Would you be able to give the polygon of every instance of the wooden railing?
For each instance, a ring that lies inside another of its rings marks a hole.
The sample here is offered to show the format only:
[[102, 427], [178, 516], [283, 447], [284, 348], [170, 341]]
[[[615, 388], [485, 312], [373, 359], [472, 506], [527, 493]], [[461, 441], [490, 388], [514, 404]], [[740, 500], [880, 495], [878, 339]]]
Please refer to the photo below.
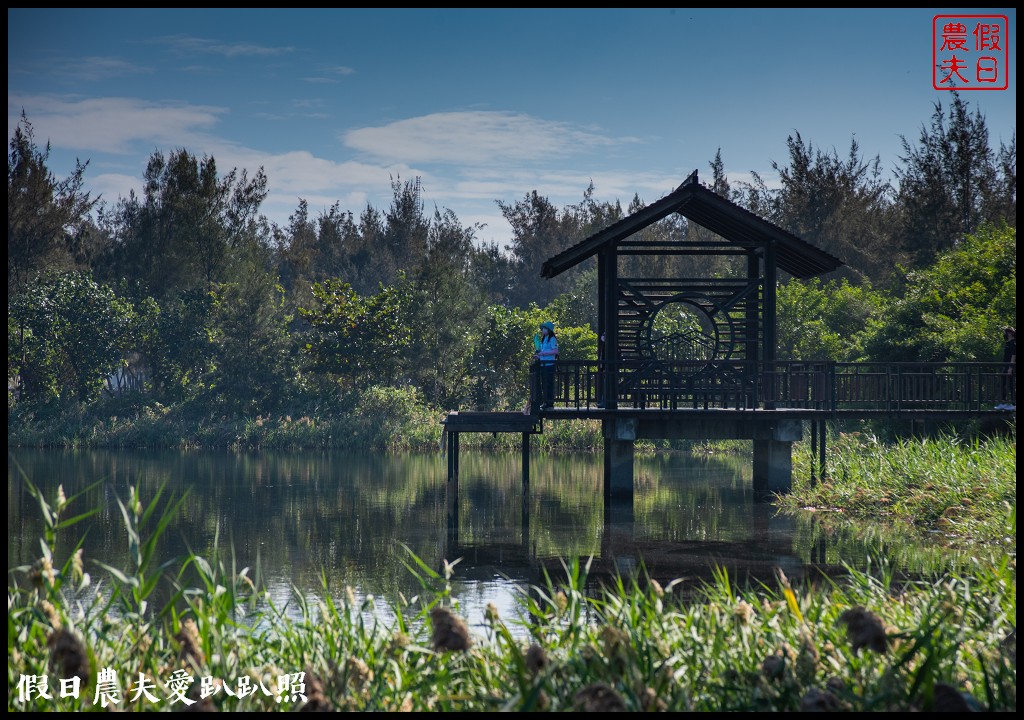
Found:
[[[805, 409], [831, 412], [860, 411], [896, 413], [915, 410], [971, 412], [990, 409], [1015, 397], [1015, 376], [1008, 375], [1003, 363], [839, 363], [830, 361], [755, 363], [743, 361], [716, 360], [672, 363], [633, 361], [606, 364], [595, 361], [559, 361], [556, 367], [555, 406], [579, 409], [606, 407], [645, 409]], [[615, 383], [614, 399], [603, 398], [605, 373], [611, 373]], [[538, 393], [537, 367], [531, 369], [531, 405], [536, 408]]]

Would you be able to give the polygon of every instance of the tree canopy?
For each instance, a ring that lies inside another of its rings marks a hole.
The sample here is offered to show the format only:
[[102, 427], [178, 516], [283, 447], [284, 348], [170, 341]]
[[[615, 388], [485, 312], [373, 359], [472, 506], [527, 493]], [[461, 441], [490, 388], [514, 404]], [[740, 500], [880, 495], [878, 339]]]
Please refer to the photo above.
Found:
[[[62, 180], [48, 170], [49, 144], [39, 148], [24, 113], [10, 141], [8, 160], [9, 376], [9, 403], [73, 397], [89, 403], [103, 390], [105, 379], [129, 361], [144, 379], [143, 395], [152, 401], [202, 404], [211, 411], [255, 414], [384, 386], [408, 390], [433, 407], [511, 408], [521, 403], [532, 334], [543, 319], [557, 323], [563, 358], [596, 358], [597, 272], [586, 262], [548, 281], [539, 276], [544, 261], [646, 205], [637, 194], [627, 203], [595, 201], [592, 183], [577, 203], [560, 208], [535, 190], [515, 202], [495, 201], [513, 231], [508, 247], [481, 242], [451, 209], [424, 207], [422, 179], [392, 178], [393, 202], [383, 210], [368, 206], [354, 212], [335, 205], [313, 217], [304, 198], [283, 228], [259, 214], [269, 188], [265, 172], [221, 171], [213, 157], [196, 157], [185, 148], [151, 154], [141, 191], [109, 206], [83, 192], [86, 162]], [[787, 140], [787, 160], [771, 163], [780, 180], [776, 187], [754, 173], [752, 182], [729, 182], [720, 148], [711, 161], [711, 190], [846, 261], [834, 275], [805, 281], [782, 278], [778, 292], [778, 357], [795, 359], [982, 360], [994, 357], [1002, 325], [1015, 325], [1015, 140], [993, 149], [984, 117], [953, 92], [947, 109], [938, 103], [915, 144], [904, 138], [894, 183], [883, 179], [880, 158], [864, 158], [854, 138], [843, 155], [818, 148], [796, 131]], [[623, 277], [720, 277], [736, 273], [732, 258], [651, 254], [621, 258]], [[643, 230], [645, 240], [712, 239], [708, 230], [675, 214]]]

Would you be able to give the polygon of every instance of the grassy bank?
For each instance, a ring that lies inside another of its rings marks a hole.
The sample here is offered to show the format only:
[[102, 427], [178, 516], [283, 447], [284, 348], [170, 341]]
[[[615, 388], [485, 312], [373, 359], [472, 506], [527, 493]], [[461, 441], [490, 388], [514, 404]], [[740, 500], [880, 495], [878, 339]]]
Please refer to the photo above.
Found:
[[996, 435], [985, 439], [964, 440], [951, 436], [882, 442], [872, 435], [856, 432], [835, 437], [828, 448], [825, 477], [812, 480], [810, 448], [806, 443], [795, 446], [792, 492], [775, 500], [782, 509], [793, 512], [804, 510], [821, 512], [826, 522], [872, 522], [903, 526], [908, 532], [940, 534], [949, 541], [977, 542], [1016, 545], [1016, 448], [1015, 435]]
[[[127, 399], [109, 399], [87, 406], [72, 404], [61, 407], [34, 408], [8, 405], [8, 444], [16, 447], [224, 449], [241, 450], [370, 449], [388, 451], [430, 451], [440, 447], [446, 410], [427, 406], [412, 388], [373, 387], [347, 397], [345, 401], [314, 412], [295, 411], [248, 417], [214, 411], [207, 407], [186, 404], [170, 407], [155, 403], [132, 402]], [[540, 449], [588, 450], [601, 445], [601, 425], [595, 421], [551, 422], [534, 441]], [[485, 449], [519, 449], [519, 434], [470, 434], [463, 436], [462, 446]]]

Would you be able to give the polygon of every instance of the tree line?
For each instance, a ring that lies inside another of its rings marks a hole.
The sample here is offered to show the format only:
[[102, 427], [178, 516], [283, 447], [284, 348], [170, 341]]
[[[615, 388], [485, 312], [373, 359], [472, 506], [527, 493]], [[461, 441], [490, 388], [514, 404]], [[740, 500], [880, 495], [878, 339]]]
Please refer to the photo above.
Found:
[[[39, 411], [75, 403], [93, 404], [120, 382], [138, 402], [191, 407], [201, 413], [240, 414], [325, 412], [345, 408], [346, 399], [373, 385], [411, 387], [432, 408], [506, 409], [522, 402], [530, 351], [529, 338], [543, 318], [557, 322], [563, 358], [595, 358], [596, 272], [591, 260], [551, 280], [539, 276], [542, 262], [645, 205], [637, 195], [628, 204], [595, 202], [593, 185], [583, 190], [580, 202], [560, 208], [535, 191], [512, 203], [496, 201], [513, 234], [507, 247], [479, 241], [451, 210], [425, 207], [420, 179], [392, 179], [393, 201], [385, 211], [368, 205], [357, 215], [336, 205], [313, 217], [304, 199], [282, 228], [259, 214], [269, 186], [265, 173], [219, 172], [214, 157], [197, 157], [185, 149], [151, 154], [141, 190], [109, 206], [83, 190], [87, 162], [62, 180], [48, 170], [49, 144], [40, 147], [24, 113], [8, 145], [8, 409]], [[894, 184], [884, 179], [879, 158], [865, 159], [854, 139], [845, 157], [816, 148], [797, 133], [788, 138], [786, 163], [773, 162], [781, 184], [773, 189], [760, 177], [730, 186], [720, 150], [710, 162], [712, 190], [845, 261], [840, 271], [807, 282], [783, 277], [779, 290], [779, 357], [796, 359], [989, 360], [997, 357], [1001, 325], [1015, 324], [1015, 131], [1009, 145], [991, 146], [984, 117], [953, 92], [947, 108], [938, 103], [914, 142], [904, 137]], [[623, 258], [646, 276], [724, 276], [734, 271], [721, 257], [655, 256]], [[677, 215], [643, 230], [649, 240], [693, 237], [709, 231]]]

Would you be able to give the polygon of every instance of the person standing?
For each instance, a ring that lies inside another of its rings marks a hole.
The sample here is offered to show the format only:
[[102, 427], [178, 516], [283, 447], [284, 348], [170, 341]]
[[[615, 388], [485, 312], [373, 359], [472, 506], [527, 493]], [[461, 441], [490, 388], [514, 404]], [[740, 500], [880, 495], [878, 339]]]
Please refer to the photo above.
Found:
[[558, 354], [558, 345], [553, 323], [548, 320], [540, 324], [540, 334], [539, 341], [535, 343], [535, 350], [534, 357], [539, 366], [541, 393], [541, 410], [552, 408], [554, 403], [555, 373], [555, 364]]
[[1016, 394], [1015, 379], [1016, 347], [1015, 327], [1005, 327], [1003, 332], [1004, 338], [1002, 392], [1002, 403], [996, 406], [996, 409], [1005, 410], [1015, 410], [1015, 398]]

